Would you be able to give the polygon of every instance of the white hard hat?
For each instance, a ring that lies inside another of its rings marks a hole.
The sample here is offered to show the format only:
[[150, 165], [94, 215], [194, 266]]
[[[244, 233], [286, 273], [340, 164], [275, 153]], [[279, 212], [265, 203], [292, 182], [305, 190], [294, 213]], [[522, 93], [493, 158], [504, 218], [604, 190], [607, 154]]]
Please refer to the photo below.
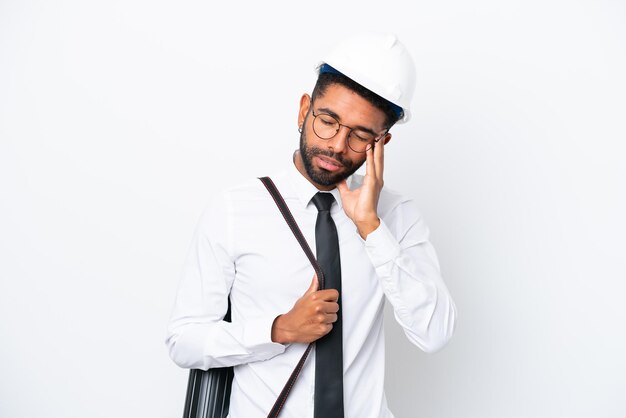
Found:
[[388, 33], [365, 32], [345, 39], [336, 45], [323, 59], [317, 67], [318, 73], [325, 63], [359, 84], [401, 108], [402, 116], [397, 123], [405, 123], [411, 118], [410, 107], [416, 84], [416, 72], [413, 60], [405, 46], [399, 41], [396, 35]]

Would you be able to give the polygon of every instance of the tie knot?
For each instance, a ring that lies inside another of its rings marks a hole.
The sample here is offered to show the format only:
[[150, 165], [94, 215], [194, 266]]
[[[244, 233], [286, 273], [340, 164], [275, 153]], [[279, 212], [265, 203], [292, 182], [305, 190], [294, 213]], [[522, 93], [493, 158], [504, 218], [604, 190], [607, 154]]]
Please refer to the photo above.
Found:
[[318, 210], [319, 211], [330, 211], [332, 204], [335, 200], [334, 196], [330, 193], [317, 192], [312, 199], [312, 201]]

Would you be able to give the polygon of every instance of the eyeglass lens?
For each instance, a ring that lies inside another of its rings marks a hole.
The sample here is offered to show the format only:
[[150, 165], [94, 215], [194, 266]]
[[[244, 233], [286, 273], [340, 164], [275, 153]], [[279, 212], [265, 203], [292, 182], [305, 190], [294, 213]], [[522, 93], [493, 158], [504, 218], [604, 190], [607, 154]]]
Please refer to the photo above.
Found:
[[[331, 139], [338, 133], [342, 125], [333, 116], [322, 113], [317, 115], [314, 114], [313, 129], [316, 135], [323, 139]], [[376, 136], [369, 132], [359, 129], [350, 129], [348, 137], [348, 145], [354, 152], [365, 152], [372, 147], [377, 138]]]

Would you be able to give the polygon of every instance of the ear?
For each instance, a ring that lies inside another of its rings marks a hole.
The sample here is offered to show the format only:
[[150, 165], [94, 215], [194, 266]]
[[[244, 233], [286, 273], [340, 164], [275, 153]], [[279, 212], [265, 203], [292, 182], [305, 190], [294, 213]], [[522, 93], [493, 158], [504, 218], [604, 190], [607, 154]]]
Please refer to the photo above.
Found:
[[385, 145], [387, 145], [388, 141], [389, 143], [392, 137], [392, 135], [391, 133], [387, 133], [383, 139], [381, 140], [385, 141], [382, 143]]
[[298, 116], [298, 127], [304, 126], [303, 125], [307, 114], [308, 114], [310, 106], [311, 100], [311, 98], [307, 93], [303, 94], [300, 100], [300, 106]]

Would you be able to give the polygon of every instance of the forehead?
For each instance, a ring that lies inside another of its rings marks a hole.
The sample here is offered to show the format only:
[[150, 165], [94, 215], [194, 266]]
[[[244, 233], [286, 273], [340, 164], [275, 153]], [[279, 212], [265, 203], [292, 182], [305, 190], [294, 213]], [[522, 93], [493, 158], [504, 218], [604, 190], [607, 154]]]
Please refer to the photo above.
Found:
[[341, 123], [350, 126], [360, 126], [369, 127], [376, 131], [383, 130], [385, 121], [385, 115], [383, 112], [361, 96], [344, 86], [339, 84], [330, 84], [326, 89], [323, 95], [319, 95], [315, 100], [314, 105], [315, 110], [325, 109], [331, 111], [339, 117]]

